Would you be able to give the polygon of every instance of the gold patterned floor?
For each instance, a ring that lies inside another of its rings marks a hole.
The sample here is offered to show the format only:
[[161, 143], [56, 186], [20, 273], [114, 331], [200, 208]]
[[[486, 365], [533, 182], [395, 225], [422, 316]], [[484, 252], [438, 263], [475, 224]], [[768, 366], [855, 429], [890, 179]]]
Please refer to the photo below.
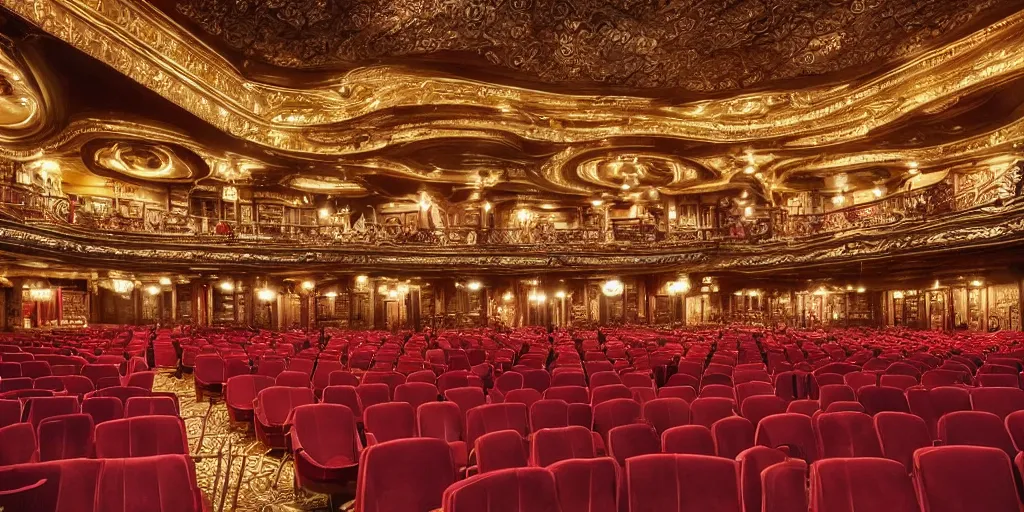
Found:
[[209, 403], [196, 403], [192, 375], [185, 375], [181, 380], [167, 374], [158, 374], [154, 384], [154, 391], [170, 391], [176, 393], [179, 399], [192, 454], [201, 457], [196, 464], [198, 482], [211, 511], [268, 512], [328, 511], [326, 496], [294, 491], [293, 485], [293, 467], [290, 460], [284, 462], [283, 467], [280, 455], [266, 455], [267, 448], [257, 441], [251, 427], [247, 430], [230, 424], [224, 400], [217, 400], [211, 407]]

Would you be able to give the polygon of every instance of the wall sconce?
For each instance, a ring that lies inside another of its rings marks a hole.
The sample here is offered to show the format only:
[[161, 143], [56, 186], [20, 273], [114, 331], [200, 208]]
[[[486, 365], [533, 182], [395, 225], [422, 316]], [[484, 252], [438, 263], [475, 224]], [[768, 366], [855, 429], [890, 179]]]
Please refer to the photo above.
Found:
[[338, 295], [339, 294], [335, 291], [331, 291], [324, 294], [325, 297], [330, 298], [332, 299], [337, 297]]
[[233, 282], [229, 280], [223, 280], [219, 285], [220, 289], [225, 292], [233, 292], [235, 287]]
[[471, 282], [467, 283], [467, 288], [472, 291], [478, 291], [482, 288], [482, 284], [478, 281], [469, 281]]
[[563, 290], [559, 290], [555, 292], [555, 297], [559, 299], [565, 299], [567, 295], [565, 291]]
[[301, 287], [303, 290], [308, 292], [313, 290], [316, 287], [315, 282], [308, 280], [301, 282]]
[[134, 288], [134, 284], [132, 281], [123, 279], [113, 279], [111, 282], [112, 289], [115, 293], [120, 294], [126, 294], [131, 292]]
[[268, 288], [262, 288], [257, 293], [257, 298], [262, 302], [271, 302], [277, 298], [277, 294], [275, 291]]
[[510, 302], [514, 299], [514, 295], [510, 291], [506, 291], [503, 295], [502, 297], [505, 302]]
[[159, 280], [159, 284], [162, 286], [169, 286], [173, 283], [172, 282], [171, 278], [167, 277], [161, 277]]
[[161, 288], [155, 285], [151, 285], [146, 288], [147, 293], [152, 296], [156, 296], [157, 295], [161, 292]]
[[979, 288], [983, 286], [984, 282], [980, 280], [973, 280], [969, 283], [972, 287]]
[[902, 291], [894, 291], [892, 295], [894, 300], [895, 299], [903, 299], [904, 297], [904, 292]]
[[624, 289], [624, 285], [620, 280], [616, 279], [611, 279], [602, 284], [602, 293], [606, 296], [612, 297], [613, 296], [618, 296], [622, 294]]

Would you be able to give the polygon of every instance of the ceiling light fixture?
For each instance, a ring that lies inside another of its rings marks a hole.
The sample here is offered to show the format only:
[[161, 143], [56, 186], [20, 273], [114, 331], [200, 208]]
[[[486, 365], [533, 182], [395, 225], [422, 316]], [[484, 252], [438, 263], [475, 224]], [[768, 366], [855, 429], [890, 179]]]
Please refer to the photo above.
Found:
[[621, 295], [624, 289], [624, 285], [620, 280], [616, 279], [611, 279], [602, 284], [602, 291], [605, 296], [617, 296]]

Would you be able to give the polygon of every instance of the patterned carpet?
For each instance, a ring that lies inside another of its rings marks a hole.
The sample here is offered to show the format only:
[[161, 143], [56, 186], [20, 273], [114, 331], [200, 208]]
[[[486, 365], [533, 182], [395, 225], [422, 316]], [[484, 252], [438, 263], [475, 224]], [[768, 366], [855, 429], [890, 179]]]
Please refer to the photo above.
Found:
[[171, 375], [158, 373], [154, 386], [154, 391], [170, 391], [176, 393], [179, 398], [192, 455], [202, 457], [196, 464], [198, 482], [211, 511], [266, 512], [328, 511], [327, 497], [294, 490], [293, 484], [293, 467], [290, 459], [282, 465], [281, 454], [265, 455], [268, 449], [256, 439], [251, 427], [231, 426], [225, 404], [219, 398], [212, 407], [208, 402], [196, 403], [192, 375], [186, 375], [181, 379], [176, 379]]

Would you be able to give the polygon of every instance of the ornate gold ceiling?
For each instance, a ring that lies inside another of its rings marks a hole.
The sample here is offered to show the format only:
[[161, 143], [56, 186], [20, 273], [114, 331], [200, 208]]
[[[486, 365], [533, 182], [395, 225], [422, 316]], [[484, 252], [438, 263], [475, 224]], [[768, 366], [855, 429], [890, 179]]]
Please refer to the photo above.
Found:
[[935, 182], [947, 175], [1002, 170], [1024, 157], [1024, 0], [742, 0], [731, 2], [596, 0], [592, 1], [238, 0], [38, 0], [4, 3], [0, 60], [0, 160], [24, 163], [53, 158], [86, 174], [161, 187], [236, 184], [289, 193], [368, 198], [379, 201], [413, 200], [422, 189], [454, 203], [481, 200], [585, 205], [594, 198], [626, 204], [650, 197], [754, 192], [758, 201], [779, 205], [790, 192], [904, 187], [912, 175], [909, 164]]
[[998, 18], [1006, 2], [961, 0], [745, 0], [732, 2], [625, 0], [468, 0], [313, 0], [279, 1], [164, 0], [157, 3], [172, 17], [198, 27], [201, 37], [230, 52], [233, 61], [254, 74], [261, 72], [287, 74], [264, 65], [305, 70], [346, 71], [380, 63], [433, 70], [460, 77], [487, 77], [554, 86], [599, 89], [614, 87], [684, 91], [698, 93], [733, 92], [782, 80], [815, 77], [841, 72], [855, 74], [875, 71]]

